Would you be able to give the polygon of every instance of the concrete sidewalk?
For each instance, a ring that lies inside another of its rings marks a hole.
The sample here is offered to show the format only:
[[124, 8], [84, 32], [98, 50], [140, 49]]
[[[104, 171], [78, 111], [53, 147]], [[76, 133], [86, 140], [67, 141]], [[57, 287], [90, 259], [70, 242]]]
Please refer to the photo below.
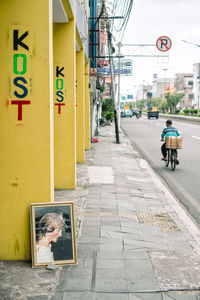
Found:
[[100, 128], [99, 143], [92, 144], [91, 151], [86, 153], [86, 163], [78, 166], [78, 188], [74, 191], [59, 190], [55, 192], [55, 201], [66, 201], [73, 200], [75, 204], [78, 257], [78, 265], [60, 267], [56, 270], [50, 272], [44, 268], [38, 269], [31, 269], [31, 264], [24, 262], [0, 262], [0, 299], [41, 299], [106, 300], [164, 300], [189, 300], [200, 299], [200, 235], [197, 227], [151, 169], [145, 160], [141, 159], [139, 153], [133, 150], [127, 138], [121, 133], [121, 142], [118, 146], [115, 142], [114, 125]]

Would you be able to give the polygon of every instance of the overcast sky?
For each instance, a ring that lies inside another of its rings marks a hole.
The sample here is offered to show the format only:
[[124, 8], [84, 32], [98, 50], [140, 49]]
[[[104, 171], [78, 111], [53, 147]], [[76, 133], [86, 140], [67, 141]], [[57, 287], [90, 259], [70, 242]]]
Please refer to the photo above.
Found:
[[[122, 92], [128, 89], [130, 90], [130, 82], [138, 83], [144, 80], [151, 82], [153, 78], [153, 74], [157, 73], [159, 77], [173, 77], [175, 73], [188, 72], [192, 72], [194, 63], [200, 62], [200, 47], [182, 42], [181, 40], [185, 40], [200, 45], [200, 0], [134, 0], [131, 15], [123, 39], [122, 44], [128, 43], [141, 44], [156, 44], [157, 39], [161, 36], [168, 36], [172, 41], [172, 45], [171, 50], [162, 54], [169, 54], [169, 61], [164, 63], [162, 59], [150, 58], [133, 58], [133, 78], [122, 78]], [[129, 49], [136, 54], [141, 54], [141, 49], [134, 47], [129, 47]], [[150, 51], [160, 55], [162, 52], [158, 51], [156, 47], [147, 48], [151, 55]], [[122, 46], [122, 55], [124, 50], [127, 54], [127, 49]], [[168, 69], [165, 75], [162, 68]], [[147, 49], [142, 52], [147, 54]]]

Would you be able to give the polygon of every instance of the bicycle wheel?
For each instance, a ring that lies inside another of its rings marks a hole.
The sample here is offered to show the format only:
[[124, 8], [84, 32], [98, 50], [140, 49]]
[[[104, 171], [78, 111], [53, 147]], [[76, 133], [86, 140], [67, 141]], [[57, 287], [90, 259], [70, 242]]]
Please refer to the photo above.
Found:
[[167, 149], [167, 160], [165, 162], [165, 166], [168, 167], [170, 159], [170, 151], [171, 150]]
[[171, 170], [174, 171], [176, 167], [176, 151], [173, 149], [171, 149]]

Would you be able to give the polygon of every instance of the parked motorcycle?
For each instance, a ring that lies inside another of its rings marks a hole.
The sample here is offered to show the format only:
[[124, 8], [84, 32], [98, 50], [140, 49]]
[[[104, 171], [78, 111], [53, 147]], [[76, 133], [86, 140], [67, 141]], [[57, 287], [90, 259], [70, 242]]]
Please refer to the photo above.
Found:
[[106, 119], [102, 117], [103, 118], [99, 118], [99, 124], [102, 128], [103, 127], [106, 125]]

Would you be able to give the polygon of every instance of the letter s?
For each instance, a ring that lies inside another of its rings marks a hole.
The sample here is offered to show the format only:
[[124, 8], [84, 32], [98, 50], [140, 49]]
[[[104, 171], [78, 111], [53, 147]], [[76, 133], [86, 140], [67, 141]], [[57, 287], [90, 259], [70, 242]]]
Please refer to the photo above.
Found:
[[28, 89], [23, 85], [19, 83], [19, 81], [24, 82], [22, 83], [27, 84], [27, 82], [25, 78], [20, 76], [21, 77], [16, 77], [13, 81], [15, 85], [16, 86], [22, 89], [23, 90], [23, 94], [19, 94], [15, 89], [14, 95], [19, 98], [24, 98], [26, 97], [28, 93]]
[[63, 92], [61, 91], [57, 91], [56, 94], [57, 96], [61, 98], [61, 99], [56, 98], [57, 101], [59, 102], [63, 102], [64, 98], [62, 95], [63, 95]]

